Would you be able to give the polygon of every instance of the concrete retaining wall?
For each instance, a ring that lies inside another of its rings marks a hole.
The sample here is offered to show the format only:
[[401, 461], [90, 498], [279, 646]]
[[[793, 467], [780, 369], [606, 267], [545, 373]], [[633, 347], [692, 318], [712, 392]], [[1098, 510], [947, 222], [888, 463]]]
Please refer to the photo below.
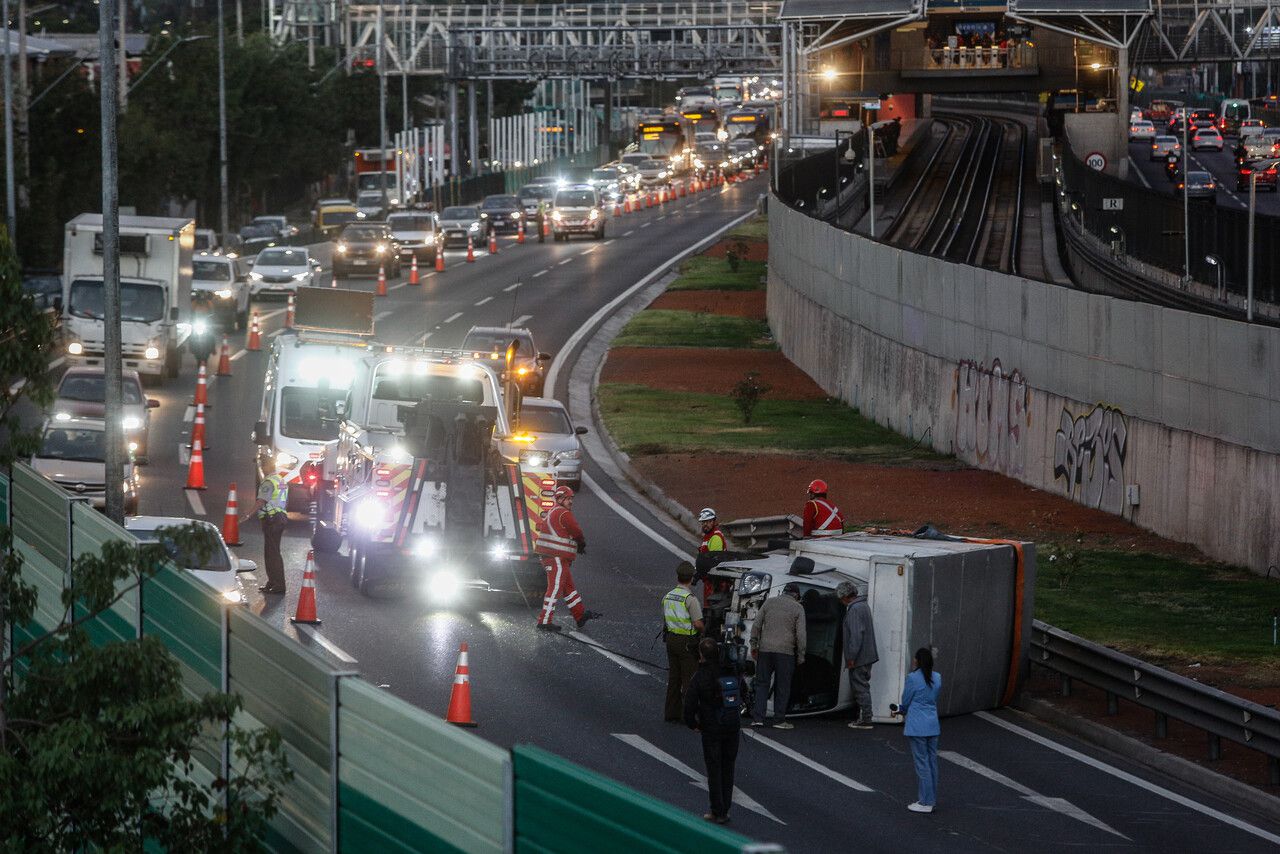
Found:
[[1120, 515], [1166, 537], [1194, 543], [1214, 557], [1260, 570], [1280, 562], [1280, 546], [1272, 535], [1280, 519], [1280, 331], [1035, 282], [906, 252], [823, 224], [774, 201], [770, 204], [769, 321], [784, 352], [826, 389], [881, 423], [970, 463]]

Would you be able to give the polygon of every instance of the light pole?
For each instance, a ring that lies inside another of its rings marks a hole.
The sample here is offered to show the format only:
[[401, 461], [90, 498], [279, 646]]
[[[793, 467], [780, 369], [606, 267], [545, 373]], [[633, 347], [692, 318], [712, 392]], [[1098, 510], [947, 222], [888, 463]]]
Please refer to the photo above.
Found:
[[1212, 254], [1207, 254], [1204, 259], [1206, 263], [1215, 268], [1217, 284], [1216, 295], [1218, 299], [1222, 299], [1224, 295], [1224, 278], [1225, 272], [1222, 259], [1217, 256]]
[[1184, 272], [1183, 283], [1185, 287], [1191, 281], [1190, 266], [1189, 207], [1189, 188], [1188, 184], [1189, 158], [1188, 140], [1189, 114], [1184, 114], [1182, 124], [1182, 158], [1181, 167], [1182, 171], [1184, 235]]
[[387, 180], [386, 171], [388, 151], [386, 104], [386, 88], [384, 30], [384, 8], [382, 0], [379, 0], [377, 20], [377, 54], [379, 101], [380, 142], [381, 170], [379, 181], [381, 192], [381, 205], [384, 212], [388, 206]]
[[11, 50], [9, 34], [7, 29], [10, 9], [9, 0], [3, 0], [3, 13], [5, 24], [4, 62], [3, 79], [5, 117], [4, 122], [5, 169], [6, 191], [6, 224], [11, 242], [16, 240], [16, 200], [13, 131], [13, 91]]
[[218, 76], [219, 128], [219, 176], [221, 245], [226, 246], [229, 241], [229, 196], [226, 107], [225, 66], [225, 26], [223, 0], [217, 1]]
[[102, 70], [99, 86], [101, 125], [102, 218], [103, 321], [104, 329], [105, 489], [106, 516], [118, 524], [124, 523], [123, 488], [125, 455], [122, 414], [123, 410], [119, 254], [118, 167], [117, 159], [118, 77], [115, 73], [115, 52], [117, 0], [99, 0], [99, 66]]
[[1247, 259], [1247, 274], [1246, 311], [1248, 323], [1253, 321], [1254, 296], [1254, 255], [1257, 169], [1250, 172], [1250, 182], [1248, 218]]

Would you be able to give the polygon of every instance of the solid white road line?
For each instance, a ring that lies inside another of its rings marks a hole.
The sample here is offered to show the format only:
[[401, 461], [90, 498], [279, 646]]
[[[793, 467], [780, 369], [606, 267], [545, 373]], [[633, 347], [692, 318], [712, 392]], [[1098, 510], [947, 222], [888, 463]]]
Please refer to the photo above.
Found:
[[742, 732], [762, 744], [838, 783], [859, 792], [873, 792], [873, 789], [833, 770], [828, 768], [784, 745], [757, 733], [750, 728], [744, 726]]
[[604, 246], [608, 246], [615, 242], [615, 239], [610, 239], [605, 241], [600, 245]]
[[[689, 560], [690, 554], [671, 543], [625, 508], [604, 491], [587, 472], [583, 471], [581, 475], [584, 483], [608, 506], [621, 517], [632, 524], [640, 532], [681, 560]], [[546, 388], [552, 388], [548, 379]]]
[[283, 327], [275, 330], [270, 333], [268, 333], [266, 337], [271, 338], [275, 338], [282, 334], [287, 330]]
[[[509, 292], [513, 291], [518, 288], [521, 287], [522, 283], [518, 281], [513, 284], [502, 289], [505, 292]], [[542, 274], [546, 272], [545, 270], [535, 274], [535, 277]]]
[[546, 273], [550, 272], [550, 269], [545, 269], [537, 272], [532, 275], [532, 278], [536, 278], [546, 274]]
[[184, 490], [190, 506], [193, 512], [200, 516], [206, 515], [206, 511], [204, 507], [198, 491], [189, 489]]
[[456, 320], [462, 316], [464, 312], [456, 312], [444, 321], [445, 324], [450, 323]]
[[[705, 775], [698, 772], [675, 757], [670, 755], [639, 735], [622, 733], [612, 733], [615, 737], [660, 762], [691, 778], [693, 785], [706, 789]], [[780, 824], [786, 824], [735, 786], [733, 796], [733, 802]]]
[[1145, 188], [1150, 189], [1151, 187], [1150, 183], [1139, 167], [1137, 163], [1130, 154], [1128, 159], [1132, 171], [1138, 178], [1141, 183]]
[[1280, 845], [1280, 835], [1274, 834], [1169, 790], [1072, 749], [985, 711], [978, 711], [975, 716], [1087, 765], [1180, 805], [1191, 809], [1276, 845]]
[[528, 321], [532, 319], [532, 315], [526, 315], [522, 315], [513, 320], [509, 325], [511, 327], [521, 327], [527, 324]]
[[564, 633], [587, 645], [600, 654], [632, 673], [646, 676], [650, 675], [646, 670], [605, 648], [592, 638], [574, 629]]
[[473, 304], [477, 307], [481, 306], [491, 301], [494, 297], [490, 296], [482, 299]]
[[1028, 801], [1057, 812], [1129, 841], [1128, 837], [1062, 798], [1043, 796], [1014, 780], [953, 751], [939, 751], [939, 757], [999, 784], [1012, 789]]

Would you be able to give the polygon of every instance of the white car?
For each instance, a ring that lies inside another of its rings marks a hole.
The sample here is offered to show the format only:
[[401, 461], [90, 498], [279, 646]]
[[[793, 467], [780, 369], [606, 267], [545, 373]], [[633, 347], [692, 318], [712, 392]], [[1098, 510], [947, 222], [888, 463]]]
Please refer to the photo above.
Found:
[[552, 205], [551, 218], [552, 233], [555, 240], [567, 242], [573, 234], [591, 234], [595, 240], [602, 240], [605, 235], [605, 216], [600, 207], [599, 194], [589, 185], [573, 185], [557, 192]]
[[[56, 396], [51, 410], [56, 417], [61, 414], [75, 418], [103, 419], [105, 411], [105, 369], [100, 366], [76, 366], [68, 369], [63, 375], [56, 390]], [[124, 370], [122, 378], [123, 406], [122, 410], [123, 424], [130, 451], [139, 463], [146, 462], [149, 443], [150, 409], [159, 407], [159, 400], [145, 397], [139, 375], [135, 370]]]
[[255, 562], [237, 558], [226, 545], [217, 527], [207, 521], [178, 517], [134, 516], [125, 519], [125, 528], [144, 544], [161, 543], [160, 528], [197, 526], [204, 546], [200, 553], [180, 552], [174, 544], [166, 542], [175, 563], [188, 570], [199, 580], [211, 587], [230, 603], [245, 604], [247, 600], [238, 574], [253, 572], [258, 568]]
[[1166, 159], [1169, 154], [1181, 154], [1181, 144], [1175, 136], [1169, 135], [1157, 135], [1153, 140], [1151, 145], [1150, 160], [1154, 161]]
[[255, 258], [249, 274], [249, 298], [271, 294], [282, 296], [295, 293], [297, 288], [314, 286], [316, 273], [321, 269], [319, 263], [310, 257], [306, 247], [288, 247], [274, 246], [262, 250]]
[[1259, 119], [1246, 119], [1242, 121], [1238, 130], [1238, 136], [1242, 142], [1248, 138], [1254, 136], [1261, 135], [1266, 127], [1264, 122]]
[[1129, 138], [1130, 142], [1152, 140], [1156, 137], [1156, 132], [1154, 124], [1150, 121], [1144, 120], [1136, 120], [1131, 123], [1129, 134]]
[[192, 304], [201, 312], [207, 313], [215, 323], [226, 328], [243, 329], [247, 322], [250, 298], [247, 276], [241, 270], [238, 259], [215, 253], [200, 251], [193, 259], [192, 288]]
[[269, 225], [274, 228], [281, 239], [288, 239], [297, 235], [299, 231], [297, 227], [290, 224], [286, 216], [280, 215], [261, 215], [256, 217], [251, 221], [255, 224]]
[[[29, 462], [33, 469], [74, 496], [86, 498], [95, 509], [105, 509], [106, 500], [106, 460], [105, 424], [101, 419], [77, 418], [67, 413], [58, 413], [43, 426], [39, 449]], [[139, 494], [133, 462], [127, 458], [124, 468], [124, 504], [126, 514], [137, 513]]]
[[437, 215], [430, 211], [406, 211], [391, 214], [386, 218], [392, 235], [400, 246], [400, 256], [404, 259], [408, 259], [415, 255], [421, 260], [434, 261], [438, 243], [439, 227]]
[[564, 405], [558, 401], [550, 398], [526, 397], [521, 402], [514, 440], [520, 447], [519, 456], [522, 471], [542, 476], [555, 478], [559, 483], [568, 483], [576, 492], [580, 487], [583, 450], [579, 436], [588, 432], [587, 428], [574, 426]]
[[1206, 150], [1222, 151], [1224, 146], [1224, 140], [1217, 128], [1211, 126], [1196, 128], [1189, 139], [1189, 146], [1193, 151]]
[[[385, 218], [385, 209], [383, 203], [383, 193], [380, 189], [360, 191], [357, 195], [356, 203], [359, 218], [378, 221]], [[387, 200], [388, 204], [393, 204], [389, 194]]]

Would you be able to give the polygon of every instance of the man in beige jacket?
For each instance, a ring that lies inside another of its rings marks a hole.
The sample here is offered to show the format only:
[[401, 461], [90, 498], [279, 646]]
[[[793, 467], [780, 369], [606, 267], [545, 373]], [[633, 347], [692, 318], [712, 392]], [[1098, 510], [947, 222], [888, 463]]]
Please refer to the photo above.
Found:
[[803, 663], [806, 646], [806, 629], [804, 609], [799, 603], [800, 589], [796, 583], [790, 582], [783, 587], [782, 594], [766, 601], [753, 623], [750, 635], [751, 654], [756, 663], [753, 717], [752, 726], [766, 726], [766, 707], [771, 681], [774, 683], [774, 713], [777, 720], [772, 726], [779, 729], [793, 729], [794, 725], [786, 721], [785, 716], [789, 704], [791, 683], [796, 668]]

